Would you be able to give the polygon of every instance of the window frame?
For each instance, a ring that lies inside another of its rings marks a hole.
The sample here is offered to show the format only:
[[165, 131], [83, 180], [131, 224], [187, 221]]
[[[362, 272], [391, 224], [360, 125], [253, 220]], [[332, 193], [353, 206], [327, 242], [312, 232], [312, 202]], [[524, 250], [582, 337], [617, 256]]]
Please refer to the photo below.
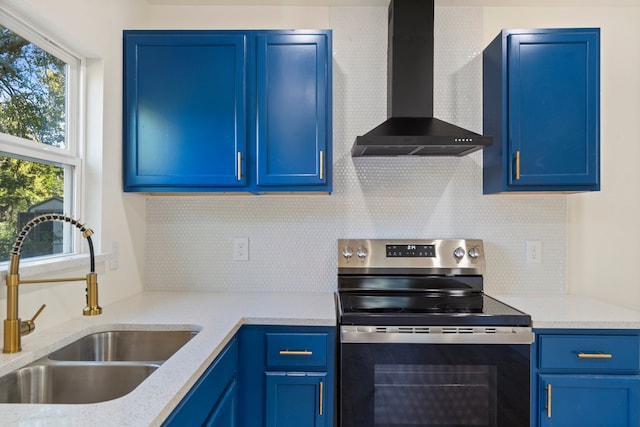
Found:
[[[64, 193], [63, 212], [75, 218], [82, 217], [82, 195], [84, 188], [84, 155], [86, 110], [85, 106], [86, 58], [59, 43], [0, 5], [0, 24], [47, 52], [64, 61], [67, 65], [66, 73], [65, 138], [65, 146], [60, 148], [0, 132], [0, 154], [12, 157], [25, 158], [31, 161], [60, 165], [64, 171]], [[39, 262], [67, 258], [74, 258], [83, 253], [80, 234], [75, 232], [65, 223], [62, 253], [23, 259], [23, 263], [34, 260]], [[0, 266], [6, 265], [9, 261], [1, 261]]]

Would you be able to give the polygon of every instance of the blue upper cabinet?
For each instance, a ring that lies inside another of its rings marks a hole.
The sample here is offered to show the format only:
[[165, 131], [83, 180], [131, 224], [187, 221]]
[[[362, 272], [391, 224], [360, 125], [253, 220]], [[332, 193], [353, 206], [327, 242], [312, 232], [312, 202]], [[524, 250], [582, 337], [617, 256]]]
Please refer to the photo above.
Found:
[[494, 136], [494, 144], [483, 151], [483, 190], [485, 194], [505, 192], [565, 192], [596, 191], [600, 189], [600, 114], [600, 30], [596, 28], [572, 29], [503, 30], [483, 51], [483, 134]]
[[331, 192], [332, 145], [330, 31], [259, 31], [133, 30], [124, 32], [124, 128], [123, 167], [125, 191], [154, 192]]
[[326, 34], [265, 34], [257, 37], [257, 63], [259, 72], [257, 83], [257, 182], [259, 186], [287, 186], [294, 182], [304, 185], [326, 185], [331, 172], [330, 163], [327, 159], [329, 137], [326, 132], [331, 129], [329, 108], [331, 104], [328, 91], [329, 81], [328, 39]]
[[246, 125], [246, 35], [187, 32], [173, 33], [158, 31], [126, 31], [124, 42], [125, 60], [124, 79], [124, 191], [180, 191], [184, 189], [199, 189], [203, 191], [212, 186], [245, 186], [247, 181], [239, 168], [241, 159], [246, 158], [247, 148]]

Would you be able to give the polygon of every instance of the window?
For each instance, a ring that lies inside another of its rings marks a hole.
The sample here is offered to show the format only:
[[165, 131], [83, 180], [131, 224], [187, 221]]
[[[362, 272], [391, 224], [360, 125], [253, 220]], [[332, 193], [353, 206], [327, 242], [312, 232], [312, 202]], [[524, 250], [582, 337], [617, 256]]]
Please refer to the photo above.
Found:
[[[0, 262], [8, 260], [15, 237], [24, 224], [38, 215], [51, 212], [77, 216], [82, 161], [80, 156], [81, 114], [80, 91], [82, 60], [13, 16], [0, 8]], [[73, 253], [75, 245], [70, 227], [60, 222], [47, 222], [36, 227], [29, 233], [22, 250], [22, 258]]]

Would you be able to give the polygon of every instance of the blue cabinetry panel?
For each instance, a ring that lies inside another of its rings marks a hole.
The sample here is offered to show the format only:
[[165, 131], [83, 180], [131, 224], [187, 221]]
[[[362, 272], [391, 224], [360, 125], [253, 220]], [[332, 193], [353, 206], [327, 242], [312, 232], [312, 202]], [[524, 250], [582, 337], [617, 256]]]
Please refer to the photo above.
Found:
[[540, 335], [539, 340], [539, 368], [543, 370], [561, 369], [566, 372], [571, 371], [606, 373], [640, 372], [640, 337], [636, 335], [606, 335], [594, 333], [593, 335]]
[[266, 363], [268, 368], [273, 369], [278, 368], [282, 369], [306, 367], [307, 368], [318, 367], [326, 369], [328, 355], [327, 350], [329, 346], [328, 342], [329, 336], [327, 333], [303, 333], [299, 332], [287, 333], [266, 333]]
[[301, 35], [290, 34], [286, 35], [260, 35], [257, 39], [257, 67], [259, 71], [257, 91], [257, 151], [258, 160], [257, 181], [259, 185], [322, 184], [326, 182], [328, 116], [328, 79], [330, 68], [327, 45], [328, 39], [326, 34], [307, 34]]
[[494, 145], [483, 150], [484, 193], [540, 191], [587, 191], [600, 190], [599, 154], [599, 106], [600, 102], [599, 69], [599, 28], [572, 29], [503, 30], [483, 52], [483, 133], [494, 136]]
[[[304, 427], [333, 425], [334, 417], [335, 373], [335, 328], [328, 327], [256, 326], [244, 325], [240, 331], [240, 340], [239, 399], [243, 406], [251, 409], [251, 411], [239, 411], [239, 427], [286, 426]], [[282, 349], [297, 352], [311, 352], [311, 355], [279, 355]]]
[[127, 32], [125, 36], [125, 92], [124, 119], [125, 137], [124, 166], [125, 190], [141, 186], [160, 186], [193, 187], [217, 185], [226, 186], [243, 186], [245, 182], [238, 169], [237, 157], [246, 155], [246, 108], [245, 104], [246, 58], [246, 36], [185, 33], [179, 36], [166, 35], [162, 32]]
[[540, 392], [539, 401], [544, 403], [539, 406], [539, 427], [553, 426], [608, 427], [640, 427], [640, 379], [636, 376], [561, 375], [550, 375], [540, 374], [539, 385]]
[[123, 169], [124, 191], [157, 192], [248, 192], [254, 193], [299, 191], [328, 193], [332, 191], [332, 158], [331, 35], [331, 30], [257, 30], [253, 31], [173, 30], [126, 30], [124, 34]]
[[238, 345], [235, 337], [199, 379], [163, 424], [166, 427], [200, 426], [210, 422], [210, 426], [227, 426], [226, 420], [234, 421], [235, 414], [233, 409], [236, 398], [236, 390], [235, 386], [238, 361]]
[[237, 392], [236, 381], [234, 380], [229, 386], [213, 410], [209, 418], [204, 425], [207, 427], [237, 427]]
[[583, 426], [588, 427], [605, 426], [640, 427], [640, 330], [625, 330], [545, 329], [536, 331], [536, 340], [533, 345], [532, 364], [532, 425], [540, 427], [550, 426], [561, 427]]
[[300, 373], [266, 372], [266, 427], [316, 427], [328, 425], [324, 422], [327, 417], [325, 406], [327, 399], [325, 387], [327, 373]]

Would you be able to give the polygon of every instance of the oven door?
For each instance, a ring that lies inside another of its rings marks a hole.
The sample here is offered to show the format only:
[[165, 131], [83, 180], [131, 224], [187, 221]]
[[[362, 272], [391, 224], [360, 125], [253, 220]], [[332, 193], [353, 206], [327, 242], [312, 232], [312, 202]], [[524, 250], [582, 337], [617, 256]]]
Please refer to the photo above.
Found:
[[486, 427], [493, 426], [503, 427], [528, 426], [530, 422], [530, 353], [533, 336], [530, 328], [514, 328], [520, 331], [505, 333], [441, 332], [434, 332], [374, 332], [379, 328], [369, 327], [367, 332], [357, 332], [357, 326], [342, 326], [341, 337], [340, 386], [340, 423], [341, 427], [383, 426], [387, 427], [430, 426], [447, 427], [478, 426]]

